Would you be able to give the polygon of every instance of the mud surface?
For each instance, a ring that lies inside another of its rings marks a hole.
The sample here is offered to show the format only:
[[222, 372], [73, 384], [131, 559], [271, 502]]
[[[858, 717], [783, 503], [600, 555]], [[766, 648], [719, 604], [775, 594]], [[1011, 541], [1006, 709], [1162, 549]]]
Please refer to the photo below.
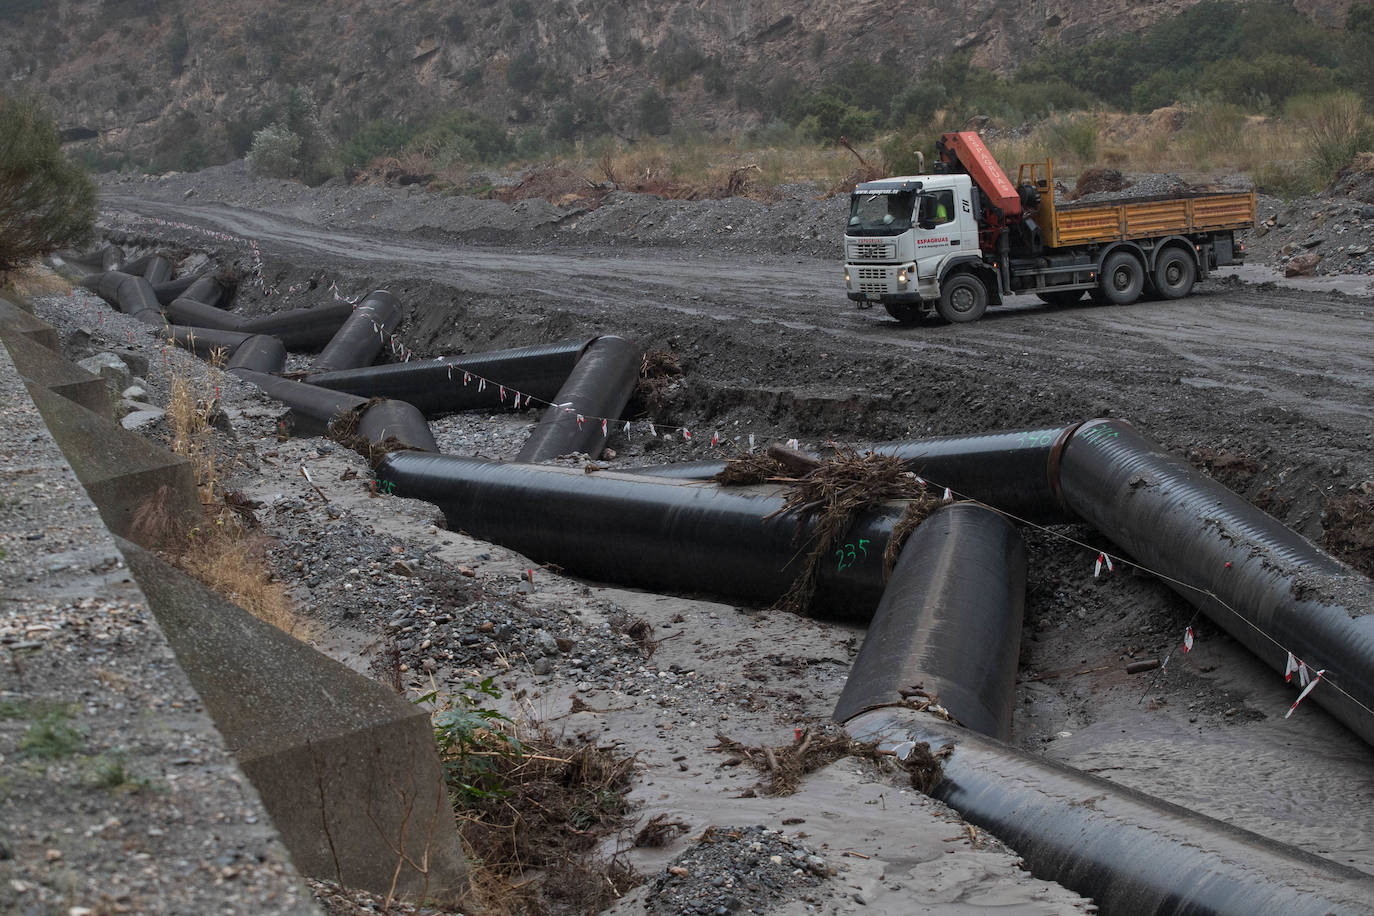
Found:
[[[675, 354], [685, 371], [651, 420], [695, 435], [649, 438], [644, 422], [612, 438], [613, 466], [716, 457], [738, 444], [797, 438], [802, 448], [1063, 424], [1100, 416], [1121, 417], [1311, 539], [1320, 541], [1328, 502], [1374, 491], [1374, 299], [1217, 278], [1183, 301], [1055, 308], [1021, 296], [971, 326], [900, 326], [878, 310], [856, 310], [842, 295], [835, 202], [794, 199], [771, 207], [746, 201], [675, 202], [626, 195], [587, 215], [393, 192], [244, 187], [203, 175], [106, 189], [106, 234], [129, 247], [157, 244], [247, 267], [256, 241], [274, 297], [245, 285], [237, 309], [250, 314], [325, 301], [330, 279], [351, 295], [386, 286], [408, 309], [399, 334], [419, 358], [611, 333]], [[778, 743], [797, 726], [829, 715], [863, 631], [751, 608], [579, 583], [536, 570], [534, 594], [519, 592], [524, 558], [437, 528], [432, 506], [368, 495], [361, 462], [326, 443], [275, 442], [271, 406], [244, 391], [243, 467], [284, 546], [284, 568], [326, 625], [325, 642], [364, 669], [397, 618], [412, 641], [406, 669], [457, 679], [499, 668], [508, 690], [540, 715], [601, 734], [641, 755], [643, 818], [666, 812], [691, 826], [668, 847], [627, 853], [639, 868], [655, 876], [709, 826], [782, 828], [839, 870], [818, 889], [798, 889], [788, 912], [904, 912], [912, 886], [939, 886], [947, 903], [1020, 902], [1051, 913], [1075, 907], [1072, 896], [1030, 881], [927, 799], [897, 789], [855, 763], [836, 763], [791, 799], [737, 799], [745, 783], [707, 750], [720, 730], [741, 741]], [[1014, 740], [1025, 748], [1374, 874], [1374, 754], [1310, 702], [1283, 720], [1296, 692], [1150, 575], [1121, 571], [1093, 578], [1094, 556], [1111, 545], [1090, 528], [1025, 529], [1031, 568]], [[417, 591], [420, 603], [462, 605], [440, 626], [397, 616], [381, 593], [342, 587], [349, 575], [383, 589], [396, 555], [465, 591]], [[459, 417], [435, 431], [446, 452], [510, 458], [535, 415]], [[309, 460], [341, 515], [325, 523], [294, 464]], [[616, 627], [617, 614], [647, 620], [659, 640], [649, 659]], [[1125, 674], [1129, 661], [1173, 655], [1167, 673]], [[424, 668], [434, 629], [448, 632], [447, 656]], [[464, 637], [512, 620], [506, 643]], [[1183, 628], [1192, 621], [1198, 645], [1179, 658]], [[453, 571], [474, 570], [481, 594]], [[572, 639], [574, 650], [537, 648]]]

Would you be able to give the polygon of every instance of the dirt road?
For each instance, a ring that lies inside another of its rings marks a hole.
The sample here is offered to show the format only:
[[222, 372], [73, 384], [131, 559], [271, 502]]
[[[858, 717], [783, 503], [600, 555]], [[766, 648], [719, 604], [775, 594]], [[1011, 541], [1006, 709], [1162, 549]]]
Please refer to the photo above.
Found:
[[[257, 242], [269, 282], [285, 289], [323, 271], [353, 293], [385, 285], [410, 309], [400, 335], [421, 356], [521, 345], [592, 333], [614, 333], [678, 356], [686, 373], [657, 420], [738, 438], [798, 437], [804, 447], [1062, 424], [1097, 416], [1125, 417], [1168, 450], [1183, 455], [1308, 537], [1319, 540], [1327, 500], [1374, 483], [1374, 299], [1214, 278], [1187, 300], [1116, 306], [1051, 307], [1021, 296], [972, 325], [899, 325], [880, 310], [858, 310], [842, 296], [839, 259], [821, 256], [824, 246], [703, 229], [698, 245], [640, 230], [633, 240], [581, 232], [571, 220], [472, 239], [430, 230], [409, 235], [380, 228], [328, 228], [302, 219], [309, 208], [187, 203], [171, 194], [107, 197], [105, 221], [112, 237], [207, 248], [207, 230]], [[1092, 576], [1092, 552], [1066, 542], [1063, 530], [1029, 530], [1031, 569], [1014, 740], [1027, 748], [1374, 874], [1374, 755], [1312, 705], [1284, 721], [1292, 690], [1225, 635], [1202, 621], [1198, 647], [1161, 677], [1124, 675], [1126, 660], [1168, 655], [1193, 611], [1149, 575]], [[736, 660], [756, 640], [795, 658], [824, 657], [826, 666], [806, 668], [806, 695], [769, 694], [746, 728], [787, 728], [799, 716], [823, 714], [862, 633], [751, 617], [720, 605], [597, 589], [658, 625], [710, 612], [709, 641], [667, 643], [653, 664], [699, 674], [704, 683], [737, 679]], [[700, 777], [715, 724], [684, 714], [676, 731], [662, 732], [658, 713], [609, 715], [599, 725], [627, 736], [656, 772], [640, 801], [685, 814], [741, 809]], [[693, 442], [614, 442], [622, 462], [711, 457], [700, 436]], [[242, 308], [258, 311], [311, 303], [327, 295], [323, 288], [284, 298], [241, 292]], [[682, 210], [676, 202], [644, 203], [650, 225]], [[567, 700], [567, 690], [542, 682], [549, 708]], [[220, 254], [244, 261], [246, 247], [225, 241]], [[1067, 532], [1094, 545], [1101, 536], [1076, 527]], [[869, 836], [858, 820], [844, 840]], [[679, 772], [677, 752], [692, 754]]]

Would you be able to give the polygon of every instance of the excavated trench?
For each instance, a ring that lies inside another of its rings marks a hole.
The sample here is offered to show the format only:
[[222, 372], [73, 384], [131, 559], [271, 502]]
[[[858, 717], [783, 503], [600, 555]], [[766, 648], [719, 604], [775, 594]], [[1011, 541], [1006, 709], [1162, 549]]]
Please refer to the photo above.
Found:
[[[813, 611], [871, 622], [867, 637], [833, 716], [859, 738], [884, 741], [899, 751], [916, 741], [952, 748], [935, 795], [1016, 847], [1034, 871], [1122, 912], [1252, 912], [1265, 905], [1297, 912], [1374, 911], [1374, 878], [1351, 869], [1009, 747], [1026, 579], [1026, 554], [1014, 523], [1089, 523], [1141, 569], [1151, 571], [1275, 671], [1283, 672], [1292, 654], [1324, 673], [1311, 698], [1368, 744], [1374, 740], [1374, 584], [1187, 464], [1165, 453], [1121, 420], [1092, 420], [1068, 426], [892, 443], [874, 450], [897, 458], [953, 503], [916, 527], [889, 579], [879, 560], [903, 513], [900, 505], [869, 506], [840, 540], [869, 546], [862, 559], [822, 571]], [[178, 297], [164, 306], [152, 279], [167, 286], [162, 259], [153, 258], [136, 277], [132, 265], [92, 277], [87, 284], [122, 310], [146, 322], [207, 320], [205, 328], [172, 327], [172, 339], [200, 354], [225, 347], [231, 371], [291, 407], [299, 433], [318, 434], [347, 415], [388, 491], [433, 502], [450, 525], [592, 580], [657, 589], [701, 591], [746, 602], [774, 602], [799, 573], [798, 555], [814, 529], [815, 517], [786, 510], [776, 486], [731, 491], [705, 482], [720, 469], [713, 462], [611, 474], [537, 464], [576, 451], [596, 457], [634, 392], [640, 353], [618, 337], [373, 367], [402, 312], [393, 295], [378, 290], [345, 315], [337, 308], [244, 321], [217, 308], [214, 284], [191, 283], [163, 293]], [[517, 463], [440, 456], [424, 417], [464, 409], [518, 406], [520, 396], [549, 405]], [[302, 346], [302, 329], [334, 329], [304, 379], [281, 378], [285, 350]], [[937, 700], [952, 722], [909, 708], [914, 685]], [[453, 384], [458, 373], [480, 384]]]

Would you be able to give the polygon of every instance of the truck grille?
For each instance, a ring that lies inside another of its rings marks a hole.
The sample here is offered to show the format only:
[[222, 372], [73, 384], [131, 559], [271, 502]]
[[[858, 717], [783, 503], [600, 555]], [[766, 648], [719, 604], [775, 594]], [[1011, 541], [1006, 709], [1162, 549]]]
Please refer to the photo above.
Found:
[[895, 272], [892, 268], [880, 267], [859, 267], [853, 269], [858, 283], [858, 291], [867, 294], [877, 294], [889, 292], [889, 277], [895, 277]]
[[895, 242], [865, 242], [863, 243], [851, 243], [849, 247], [851, 260], [878, 260], [891, 259], [895, 257], [896, 249]]

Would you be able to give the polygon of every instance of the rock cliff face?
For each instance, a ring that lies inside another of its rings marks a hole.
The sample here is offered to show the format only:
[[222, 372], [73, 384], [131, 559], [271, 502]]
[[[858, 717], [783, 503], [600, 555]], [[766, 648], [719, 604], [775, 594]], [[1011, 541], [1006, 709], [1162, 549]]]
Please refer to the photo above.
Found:
[[[327, 126], [341, 136], [370, 119], [419, 116], [461, 108], [476, 109], [512, 124], [558, 122], [570, 127], [598, 117], [619, 134], [634, 135], [646, 91], [653, 89], [667, 97], [675, 122], [733, 129], [760, 121], [768, 107], [768, 87], [815, 84], [844, 62], [860, 56], [902, 71], [895, 85], [952, 50], [968, 50], [975, 63], [1006, 71], [1046, 41], [1076, 42], [1139, 28], [1191, 5], [1197, 0], [975, 0], [955, 5], [928, 0], [467, 0], [342, 0], [285, 4], [256, 0], [220, 3], [209, 0], [0, 1], [0, 77], [10, 90], [36, 91], [50, 98], [69, 139], [105, 150], [120, 150], [164, 168], [192, 166], [238, 154], [292, 87], [311, 86]], [[1349, 0], [1300, 0], [1304, 11], [1318, 21], [1338, 23]]]

